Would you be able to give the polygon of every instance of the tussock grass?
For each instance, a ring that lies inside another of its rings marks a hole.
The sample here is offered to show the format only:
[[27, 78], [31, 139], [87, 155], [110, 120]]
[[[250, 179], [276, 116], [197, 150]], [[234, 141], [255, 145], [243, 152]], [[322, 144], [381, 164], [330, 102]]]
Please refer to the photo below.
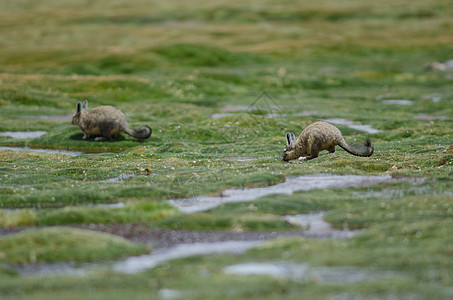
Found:
[[140, 245], [136, 245], [122, 238], [108, 234], [76, 229], [63, 228], [53, 227], [55, 228], [33, 229], [4, 237], [1, 237], [0, 250], [4, 262], [19, 264], [67, 261], [92, 261], [102, 259], [111, 259], [129, 255], [136, 255], [148, 252], [145, 246]]
[[[22, 234], [8, 236], [8, 250], [0, 250], [0, 261], [30, 263], [30, 245], [37, 246], [36, 260], [97, 260], [143, 252], [144, 248], [121, 240], [116, 251], [109, 236], [100, 237], [84, 232], [49, 226], [98, 223], [147, 224], [156, 228], [207, 230], [293, 230], [280, 216], [328, 209], [325, 219], [338, 228], [365, 228], [359, 236], [347, 241], [320, 241], [308, 239], [283, 239], [265, 245], [243, 256], [199, 257], [171, 262], [143, 274], [130, 276], [101, 273], [85, 279], [54, 278], [50, 280], [16, 278], [4, 266], [0, 266], [0, 292], [2, 299], [59, 299], [79, 295], [83, 298], [160, 298], [158, 291], [163, 288], [178, 289], [189, 299], [232, 298], [238, 299], [295, 297], [326, 299], [338, 297], [443, 299], [451, 296], [451, 224], [452, 130], [453, 102], [451, 72], [424, 71], [423, 66], [428, 62], [452, 59], [453, 8], [448, 0], [383, 1], [325, 0], [318, 1], [224, 0], [187, 2], [103, 0], [87, 1], [1, 1], [0, 7], [0, 131], [48, 131], [41, 138], [17, 140], [0, 136], [0, 146], [9, 145], [84, 151], [80, 156], [0, 150], [0, 208], [26, 208], [16, 211], [0, 211], [0, 226], [44, 226]], [[270, 185], [282, 181], [285, 176], [319, 173], [383, 175], [398, 177], [424, 177], [425, 183], [382, 184], [374, 187], [299, 192], [292, 195], [271, 195], [249, 203], [226, 204], [203, 213], [184, 216], [162, 202], [167, 199], [201, 195], [219, 195], [223, 189]], [[337, 285], [303, 283], [260, 277], [233, 278], [220, 271], [224, 265], [259, 259], [337, 266], [371, 267], [401, 273], [397, 280], [373, 279], [366, 282]], [[281, 162], [286, 132], [298, 133], [311, 121], [339, 117], [382, 130], [372, 135], [346, 125], [338, 125], [348, 143], [361, 142], [369, 135], [376, 150], [371, 158], [353, 157], [338, 147], [336, 152], [308, 162]], [[80, 129], [70, 125], [68, 117], [74, 112], [76, 102], [88, 99], [90, 107], [111, 104], [123, 110], [131, 128], [147, 125], [153, 129], [153, 135], [143, 142], [122, 134], [113, 142], [84, 141]], [[123, 208], [107, 209], [92, 204], [126, 202]], [[384, 100], [412, 100], [412, 105], [384, 104]], [[103, 182], [125, 174], [134, 175], [116, 182]], [[214, 119], [210, 115], [224, 112], [233, 114]], [[272, 100], [258, 98], [265, 91], [272, 96]]]

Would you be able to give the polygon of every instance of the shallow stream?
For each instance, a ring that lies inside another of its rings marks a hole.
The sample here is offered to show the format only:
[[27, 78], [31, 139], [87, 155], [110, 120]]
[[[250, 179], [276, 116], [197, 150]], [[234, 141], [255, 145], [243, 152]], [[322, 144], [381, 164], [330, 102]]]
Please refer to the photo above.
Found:
[[286, 178], [285, 182], [270, 186], [253, 188], [239, 189], [229, 189], [222, 192], [220, 196], [205, 196], [201, 195], [188, 198], [169, 200], [169, 203], [183, 212], [189, 213], [205, 211], [220, 205], [228, 203], [252, 201], [261, 197], [276, 194], [283, 194], [290, 195], [298, 191], [305, 191], [315, 189], [346, 188], [351, 187], [368, 186], [386, 182], [396, 182], [400, 180], [392, 178], [390, 175], [381, 176], [349, 175], [317, 174], [289, 177]]

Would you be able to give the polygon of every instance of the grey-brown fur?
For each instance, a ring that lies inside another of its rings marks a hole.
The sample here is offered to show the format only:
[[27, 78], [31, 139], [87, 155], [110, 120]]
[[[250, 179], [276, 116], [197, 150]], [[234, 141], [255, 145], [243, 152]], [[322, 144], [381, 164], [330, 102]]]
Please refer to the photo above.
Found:
[[121, 132], [124, 132], [138, 139], [145, 139], [149, 137], [152, 132], [151, 128], [147, 126], [143, 126], [137, 130], [130, 130], [124, 115], [120, 110], [112, 106], [99, 106], [94, 108], [89, 111], [87, 109], [88, 102], [86, 100], [82, 103], [78, 102], [76, 108], [76, 112], [72, 119], [72, 124], [78, 126], [84, 133], [83, 139], [87, 139], [93, 136], [98, 136], [94, 139], [97, 141], [110, 140]]
[[309, 160], [318, 157], [319, 151], [328, 150], [330, 154], [335, 152], [335, 146], [340, 146], [349, 153], [358, 156], [368, 157], [372, 155], [374, 150], [369, 139], [367, 139], [365, 143], [350, 145], [346, 143], [339, 129], [330, 123], [323, 121], [318, 121], [308, 125], [295, 140], [294, 133], [286, 133], [287, 145], [283, 153], [283, 160], [286, 161], [297, 159], [302, 160]]

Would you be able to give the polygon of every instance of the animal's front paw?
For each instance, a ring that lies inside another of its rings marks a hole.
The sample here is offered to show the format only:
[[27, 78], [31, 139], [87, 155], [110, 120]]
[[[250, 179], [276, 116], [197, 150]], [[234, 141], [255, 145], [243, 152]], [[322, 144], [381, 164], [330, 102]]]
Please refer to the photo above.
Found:
[[302, 157], [302, 156], [297, 159], [300, 161], [306, 161], [307, 159], [307, 157]]

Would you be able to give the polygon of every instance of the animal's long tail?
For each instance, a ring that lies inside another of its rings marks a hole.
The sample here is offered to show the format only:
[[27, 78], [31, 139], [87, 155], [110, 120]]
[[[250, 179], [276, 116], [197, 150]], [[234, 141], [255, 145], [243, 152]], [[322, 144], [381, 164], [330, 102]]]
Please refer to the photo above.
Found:
[[152, 133], [152, 129], [148, 126], [145, 125], [140, 128], [136, 130], [132, 130], [128, 129], [124, 130], [126, 133], [138, 139], [146, 139], [150, 137]]
[[341, 143], [337, 144], [346, 151], [351, 154], [356, 156], [367, 157], [371, 156], [374, 152], [374, 148], [371, 144], [371, 142], [369, 138], [367, 138], [365, 142], [361, 143], [353, 144], [347, 144], [343, 139]]

